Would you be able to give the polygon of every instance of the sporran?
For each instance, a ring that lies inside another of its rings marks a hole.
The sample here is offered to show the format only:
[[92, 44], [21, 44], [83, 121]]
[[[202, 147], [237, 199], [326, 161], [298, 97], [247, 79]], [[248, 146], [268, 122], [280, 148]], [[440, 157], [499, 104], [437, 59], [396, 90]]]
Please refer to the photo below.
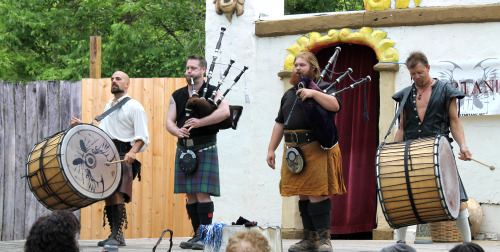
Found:
[[194, 172], [196, 169], [197, 165], [196, 154], [191, 150], [187, 149], [186, 151], [181, 151], [179, 163], [179, 166], [180, 170], [186, 174], [190, 174]]
[[302, 171], [305, 166], [305, 159], [302, 150], [298, 147], [288, 147], [287, 151], [285, 153], [285, 157], [287, 166], [291, 173], [298, 173]]

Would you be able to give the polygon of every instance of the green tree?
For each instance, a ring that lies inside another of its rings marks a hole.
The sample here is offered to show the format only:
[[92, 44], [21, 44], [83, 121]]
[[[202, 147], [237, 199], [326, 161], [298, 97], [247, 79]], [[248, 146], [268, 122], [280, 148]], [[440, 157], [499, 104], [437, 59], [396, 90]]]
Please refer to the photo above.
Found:
[[285, 6], [284, 10], [286, 15], [293, 14], [315, 13], [328, 12], [340, 12], [345, 11], [364, 10], [363, 0], [285, 0]]
[[102, 76], [107, 77], [117, 70], [125, 71], [132, 77], [183, 77], [186, 56], [192, 54], [204, 55], [205, 35], [204, 29], [205, 17], [205, 0], [199, 0], [32, 0], [28, 1], [8, 0], [0, 0], [0, 14], [2, 18], [0, 25], [0, 79], [8, 81], [57, 80], [78, 80], [89, 76], [89, 36], [102, 36]]

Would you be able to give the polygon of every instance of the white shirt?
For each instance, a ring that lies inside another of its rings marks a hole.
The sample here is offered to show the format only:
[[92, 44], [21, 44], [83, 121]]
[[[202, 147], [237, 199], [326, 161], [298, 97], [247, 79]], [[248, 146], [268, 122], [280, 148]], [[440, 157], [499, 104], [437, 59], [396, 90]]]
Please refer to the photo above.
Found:
[[[149, 144], [149, 136], [147, 122], [147, 116], [143, 107], [139, 102], [133, 99], [128, 100], [122, 107], [114, 111], [102, 120], [99, 126], [104, 132], [108, 134], [111, 139], [115, 139], [124, 142], [130, 142], [132, 146], [134, 145], [137, 140], [141, 140], [145, 143], [139, 151], [140, 152], [144, 151]], [[105, 105], [105, 111], [111, 108], [114, 98]], [[127, 93], [116, 101], [115, 105], [125, 98], [130, 96]]]

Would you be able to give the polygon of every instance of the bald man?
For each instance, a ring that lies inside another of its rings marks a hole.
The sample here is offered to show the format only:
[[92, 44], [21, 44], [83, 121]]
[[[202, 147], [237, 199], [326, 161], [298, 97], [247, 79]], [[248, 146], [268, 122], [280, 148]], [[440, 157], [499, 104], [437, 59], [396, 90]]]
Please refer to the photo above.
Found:
[[[111, 232], [110, 236], [106, 239], [98, 242], [98, 246], [111, 245], [125, 246], [122, 228], [127, 221], [125, 203], [131, 202], [132, 198], [133, 172], [133, 168], [140, 172], [140, 163], [136, 159], [136, 153], [141, 152], [149, 145], [149, 138], [146, 113], [142, 105], [134, 99], [130, 99], [120, 108], [114, 111], [103, 119], [99, 126], [113, 141], [116, 146], [122, 161], [122, 177], [118, 190], [109, 197], [105, 199], [105, 209], [104, 213], [108, 220], [110, 226]], [[129, 76], [125, 73], [121, 71], [116, 71], [111, 78], [111, 93], [115, 96], [105, 105], [105, 111], [129, 96], [128, 91], [130, 84]], [[80, 119], [72, 117], [70, 126], [81, 123]]]

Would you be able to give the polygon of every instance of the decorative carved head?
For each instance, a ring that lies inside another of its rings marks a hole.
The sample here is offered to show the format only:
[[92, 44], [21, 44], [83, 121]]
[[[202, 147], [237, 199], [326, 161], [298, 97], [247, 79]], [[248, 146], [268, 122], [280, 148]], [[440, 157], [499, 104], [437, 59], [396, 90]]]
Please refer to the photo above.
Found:
[[236, 15], [239, 16], [243, 14], [244, 10], [243, 3], [244, 5], [245, 0], [215, 0], [212, 2], [216, 5], [215, 6], [216, 13], [220, 15], [224, 14], [228, 20], [229, 21], [231, 21], [233, 13], [236, 11]]

